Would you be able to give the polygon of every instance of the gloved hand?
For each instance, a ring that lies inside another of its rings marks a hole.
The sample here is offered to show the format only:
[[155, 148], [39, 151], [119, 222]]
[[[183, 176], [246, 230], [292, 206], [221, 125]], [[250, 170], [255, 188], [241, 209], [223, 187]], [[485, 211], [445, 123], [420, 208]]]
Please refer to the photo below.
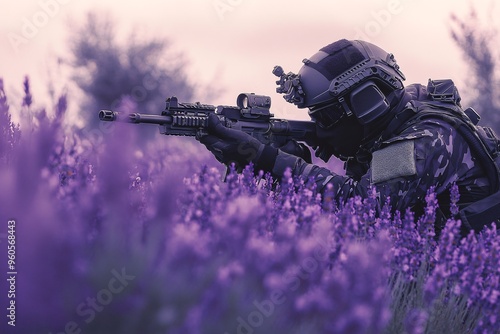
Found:
[[242, 131], [229, 128], [222, 125], [218, 117], [214, 114], [210, 114], [208, 118], [208, 135], [201, 136], [198, 140], [208, 148], [214, 155], [218, 161], [227, 165], [234, 163], [237, 170], [240, 170], [253, 161], [255, 171], [262, 170], [266, 172], [272, 171], [279, 150], [269, 145], [265, 145], [255, 138], [248, 134]]
[[285, 152], [298, 157], [302, 158], [305, 162], [310, 163], [312, 163], [312, 159], [311, 152], [308, 146], [302, 143], [298, 143], [298, 142], [292, 139], [291, 139], [284, 145], [277, 147], [279, 149]]

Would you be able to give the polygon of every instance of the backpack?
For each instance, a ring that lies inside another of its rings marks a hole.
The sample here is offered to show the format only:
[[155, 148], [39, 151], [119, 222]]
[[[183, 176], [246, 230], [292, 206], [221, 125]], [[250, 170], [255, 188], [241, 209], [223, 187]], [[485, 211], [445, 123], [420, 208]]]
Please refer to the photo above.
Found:
[[471, 107], [464, 110], [460, 107], [460, 97], [452, 80], [429, 80], [427, 91], [429, 100], [410, 101], [416, 109], [416, 113], [405, 123], [405, 127], [427, 118], [431, 118], [443, 120], [454, 127], [466, 141], [477, 160], [487, 175], [490, 185], [490, 195], [460, 209], [458, 214], [463, 226], [468, 230], [479, 232], [486, 226], [494, 222], [499, 226], [500, 220], [500, 140], [491, 128], [478, 125], [480, 117]]

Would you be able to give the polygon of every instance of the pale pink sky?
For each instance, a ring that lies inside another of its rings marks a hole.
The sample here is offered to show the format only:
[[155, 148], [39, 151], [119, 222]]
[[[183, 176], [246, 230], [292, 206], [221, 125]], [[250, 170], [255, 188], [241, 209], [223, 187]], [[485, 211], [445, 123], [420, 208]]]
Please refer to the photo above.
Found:
[[[46, 94], [46, 83], [51, 79], [58, 88], [67, 82], [64, 72], [56, 74], [53, 70], [56, 56], [67, 53], [65, 43], [69, 29], [68, 22], [80, 22], [88, 11], [92, 9], [106, 12], [117, 21], [121, 38], [135, 29], [146, 35], [164, 36], [172, 41], [175, 49], [185, 54], [190, 66], [188, 71], [192, 78], [204, 84], [212, 82], [223, 88], [225, 92], [215, 101], [201, 101], [216, 104], [234, 104], [237, 94], [243, 91], [269, 95], [273, 98], [273, 110], [278, 117], [303, 118], [304, 114], [285, 102], [275, 91], [275, 77], [270, 73], [275, 64], [282, 65], [286, 71], [298, 71], [302, 59], [310, 56], [323, 46], [341, 38], [353, 39], [358, 38], [366, 39], [393, 53], [407, 77], [407, 83], [426, 83], [429, 78], [453, 78], [459, 86], [465, 79], [466, 67], [449, 34], [451, 11], [463, 17], [468, 13], [471, 2], [476, 7], [485, 25], [496, 25], [499, 9], [490, 5], [494, 1], [418, 0], [388, 0], [344, 1], [310, 0], [306, 1], [282, 0], [271, 1], [259, 0], [162, 0], [125, 1], [105, 0], [36, 0], [12, 1], [0, 0], [4, 3], [0, 31], [0, 74], [4, 79], [9, 93], [13, 98], [21, 96], [22, 81], [25, 74], [31, 75], [35, 96]], [[22, 43], [15, 45], [13, 36], [23, 37]], [[47, 100], [39, 98], [39, 104], [47, 104]]]

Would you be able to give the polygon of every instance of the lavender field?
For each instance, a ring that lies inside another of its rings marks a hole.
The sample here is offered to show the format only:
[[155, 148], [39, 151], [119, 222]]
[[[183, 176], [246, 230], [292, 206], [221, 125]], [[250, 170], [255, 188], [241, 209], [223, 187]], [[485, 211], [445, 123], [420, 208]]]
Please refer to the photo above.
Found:
[[[433, 224], [438, 204], [431, 188], [428, 192], [426, 214], [415, 223], [411, 211], [392, 214], [387, 206], [379, 217], [375, 216], [375, 188], [369, 198], [355, 198], [338, 206], [327, 193], [322, 201], [311, 181], [293, 179], [290, 175], [276, 181], [265, 175], [254, 176], [251, 166], [241, 174], [232, 173], [222, 182], [221, 168], [201, 145], [189, 138], [159, 137], [140, 150], [134, 127], [123, 123], [85, 133], [75, 131], [65, 124], [68, 96], [62, 95], [51, 112], [33, 108], [29, 83], [26, 79], [22, 106], [14, 106], [30, 117], [27, 128], [21, 128], [11, 120], [11, 107], [0, 80], [0, 238], [3, 276], [7, 274], [7, 246], [13, 244], [8, 222], [15, 221], [15, 297], [4, 298], [12, 285], [2, 278], [1, 333], [277, 333], [500, 333], [500, 239], [494, 226], [476, 235], [459, 238], [460, 221], [450, 219], [439, 238], [434, 235]], [[8, 309], [11, 300], [15, 301], [15, 318]], [[455, 188], [451, 195], [456, 201], [459, 195]]]

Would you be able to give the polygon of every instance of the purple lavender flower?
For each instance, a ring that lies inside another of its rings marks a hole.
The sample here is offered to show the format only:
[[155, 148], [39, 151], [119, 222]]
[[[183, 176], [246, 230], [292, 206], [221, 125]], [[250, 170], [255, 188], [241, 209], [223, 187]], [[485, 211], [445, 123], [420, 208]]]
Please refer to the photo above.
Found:
[[409, 334], [421, 334], [425, 333], [426, 325], [428, 319], [428, 315], [426, 311], [419, 309], [414, 309], [410, 311], [405, 319], [405, 332]]
[[[193, 143], [176, 138], [162, 138], [139, 151], [134, 145], [134, 132], [125, 124], [115, 132], [103, 133], [100, 141], [87, 138], [74, 130], [71, 137], [63, 126], [67, 102], [65, 94], [58, 101], [55, 120], [24, 102], [38, 120], [29, 136], [18, 139], [19, 128], [10, 123], [9, 107], [4, 92], [0, 88], [0, 114], [3, 138], [10, 140], [8, 163], [0, 162], [0, 205], [0, 222], [15, 218], [19, 223], [19, 314], [30, 322], [19, 321], [19, 331], [61, 332], [72, 322], [83, 332], [104, 333], [144, 332], [192, 333], [277, 332], [359, 332], [382, 333], [394, 329], [420, 334], [424, 328], [450, 328], [473, 332], [498, 332], [499, 297], [499, 238], [495, 226], [458, 240], [459, 221], [449, 220], [437, 241], [432, 231], [437, 205], [436, 196], [429, 191], [425, 213], [416, 224], [412, 211], [393, 213], [387, 202], [380, 211], [374, 188], [367, 198], [355, 197], [338, 207], [327, 196], [319, 197], [313, 181], [294, 178], [289, 171], [282, 180], [273, 180], [269, 174], [255, 174], [250, 165], [240, 175], [232, 168], [225, 181], [213, 162]], [[116, 289], [116, 272], [129, 279], [123, 289]], [[122, 107], [131, 110], [135, 107], [124, 98]], [[25, 95], [32, 98], [27, 80]]]
[[433, 258], [436, 262], [433, 262], [434, 267], [427, 281], [424, 289], [425, 293], [425, 298], [428, 304], [432, 303], [442, 290], [443, 289], [447, 288], [448, 280], [452, 279], [457, 279], [457, 276], [460, 270], [454, 260], [458, 251], [458, 247], [460, 234], [459, 234], [461, 222], [456, 220], [448, 220], [445, 226], [441, 232], [439, 242], [434, 252]]
[[457, 184], [455, 183], [454, 183], [451, 188], [450, 191], [450, 212], [455, 218], [459, 211], [458, 205], [457, 205], [460, 198], [459, 189]]
[[434, 187], [430, 187], [427, 193], [426, 198], [426, 206], [424, 210], [424, 215], [418, 219], [417, 224], [417, 229], [422, 239], [422, 246], [427, 247], [433, 247], [434, 243], [435, 231], [434, 223], [436, 219], [436, 211], [439, 206], [436, 193]]
[[5, 163], [9, 161], [12, 157], [13, 153], [20, 141], [21, 133], [19, 125], [15, 125], [11, 120], [11, 115], [9, 112], [9, 106], [6, 94], [5, 95], [3, 79], [0, 77], [0, 163]]
[[386, 282], [388, 273], [385, 269], [384, 260], [387, 254], [386, 239], [382, 238], [379, 242], [371, 242], [365, 245], [357, 244], [351, 244], [346, 248], [345, 258], [340, 267], [334, 268], [330, 277], [324, 282], [326, 295], [331, 297], [333, 305], [329, 308], [328, 317], [325, 322], [323, 330], [339, 333], [360, 333], [364, 332], [377, 333], [382, 333], [389, 320], [390, 316]]

